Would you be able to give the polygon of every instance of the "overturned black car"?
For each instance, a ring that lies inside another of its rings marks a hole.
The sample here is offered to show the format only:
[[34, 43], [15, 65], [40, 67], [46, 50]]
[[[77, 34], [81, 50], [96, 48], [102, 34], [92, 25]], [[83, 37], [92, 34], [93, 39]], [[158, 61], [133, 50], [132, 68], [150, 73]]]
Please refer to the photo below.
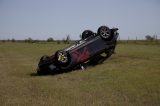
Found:
[[37, 74], [41, 75], [45, 74], [61, 72], [68, 71], [78, 68], [78, 67], [83, 69], [84, 68], [84, 64], [98, 64], [98, 63], [103, 61], [107, 58], [111, 56], [114, 52], [116, 46], [118, 35], [118, 28], [113, 28], [111, 29], [106, 26], [102, 26], [98, 28], [97, 33], [93, 33], [93, 32], [89, 30], [85, 30], [82, 34], [82, 39], [77, 42], [69, 47], [66, 48], [62, 50], [58, 50], [56, 53], [51, 56], [42, 56], [38, 64], [37, 73]]

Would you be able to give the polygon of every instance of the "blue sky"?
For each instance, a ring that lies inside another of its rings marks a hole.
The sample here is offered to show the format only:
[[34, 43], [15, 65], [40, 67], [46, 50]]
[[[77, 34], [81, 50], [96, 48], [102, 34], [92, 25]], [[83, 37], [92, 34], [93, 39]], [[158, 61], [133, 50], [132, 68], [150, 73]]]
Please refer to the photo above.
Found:
[[36, 39], [46, 39], [52, 37], [55, 39], [60, 39], [64, 38], [69, 34], [72, 39], [79, 39], [79, 35], [86, 29], [90, 29], [96, 32], [98, 27], [102, 25], [106, 25], [110, 27], [110, 28], [115, 27], [119, 27], [120, 39], [126, 39], [130, 36], [130, 39], [135, 39], [137, 35], [138, 39], [144, 39], [144, 35], [158, 35], [160, 39], [160, 0], [0, 0], [0, 39], [13, 39], [11, 38], [20, 39], [25, 39], [29, 37]]

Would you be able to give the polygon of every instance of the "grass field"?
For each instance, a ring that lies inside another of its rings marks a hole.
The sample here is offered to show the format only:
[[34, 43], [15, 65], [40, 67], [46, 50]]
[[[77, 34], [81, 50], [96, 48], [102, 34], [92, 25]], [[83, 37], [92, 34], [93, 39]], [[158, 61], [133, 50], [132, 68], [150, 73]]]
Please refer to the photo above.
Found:
[[17, 43], [0, 43], [0, 105], [3, 106], [11, 105], [12, 106], [77, 106], [112, 106], [116, 105], [121, 106], [156, 106], [160, 105], [160, 45], [119, 44], [116, 49], [116, 54], [114, 55], [102, 64], [89, 68], [84, 71], [74, 71], [57, 75], [39, 76], [35, 76], [35, 70], [40, 57], [44, 54], [50, 55], [57, 50], [65, 47], [67, 45], [59, 44], [41, 44]]

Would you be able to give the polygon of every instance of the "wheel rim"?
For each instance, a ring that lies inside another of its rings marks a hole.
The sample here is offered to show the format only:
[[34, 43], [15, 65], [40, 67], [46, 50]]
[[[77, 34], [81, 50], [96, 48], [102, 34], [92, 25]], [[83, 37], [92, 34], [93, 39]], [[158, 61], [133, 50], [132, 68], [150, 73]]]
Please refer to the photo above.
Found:
[[59, 52], [58, 55], [58, 61], [62, 62], [63, 63], [67, 63], [68, 59], [67, 57], [67, 53], [61, 52]]
[[100, 32], [101, 36], [104, 38], [109, 38], [110, 34], [109, 30], [106, 28], [102, 28]]

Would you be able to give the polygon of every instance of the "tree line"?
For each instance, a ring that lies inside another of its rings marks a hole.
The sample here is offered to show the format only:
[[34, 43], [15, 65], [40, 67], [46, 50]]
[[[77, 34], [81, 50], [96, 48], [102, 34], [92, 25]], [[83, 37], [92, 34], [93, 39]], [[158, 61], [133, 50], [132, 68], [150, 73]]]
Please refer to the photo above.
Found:
[[[35, 40], [30, 37], [26, 39], [22, 40], [17, 40], [13, 38], [11, 39], [4, 40], [0, 40], [0, 42], [23, 42], [30, 43], [45, 42], [57, 42], [57, 44], [64, 43], [64, 44], [68, 44], [74, 41], [72, 39], [71, 41], [70, 35], [67, 35], [66, 38], [64, 38], [60, 40], [56, 40], [52, 37], [47, 38], [49, 39], [43, 40]], [[145, 38], [145, 40], [150, 41], [154, 41], [158, 40], [158, 36], [156, 35], [146, 35]], [[118, 39], [120, 42], [121, 40], [120, 39], [120, 35]], [[129, 36], [127, 41], [130, 40], [132, 39], [129, 39]], [[136, 36], [136, 40], [139, 40], [141, 39], [137, 39], [137, 38]], [[81, 39], [81, 35], [80, 33], [80, 37]]]
[[64, 43], [64, 44], [68, 44], [72, 42], [71, 38], [70, 40], [70, 35], [67, 35], [66, 38], [64, 38], [60, 40], [54, 40], [54, 38], [50, 37], [48, 39], [44, 40], [35, 40], [30, 37], [26, 39], [22, 40], [17, 40], [13, 38], [11, 39], [4, 40], [0, 40], [2, 42], [22, 42], [31, 43], [44, 42], [57, 42], [57, 44]]

